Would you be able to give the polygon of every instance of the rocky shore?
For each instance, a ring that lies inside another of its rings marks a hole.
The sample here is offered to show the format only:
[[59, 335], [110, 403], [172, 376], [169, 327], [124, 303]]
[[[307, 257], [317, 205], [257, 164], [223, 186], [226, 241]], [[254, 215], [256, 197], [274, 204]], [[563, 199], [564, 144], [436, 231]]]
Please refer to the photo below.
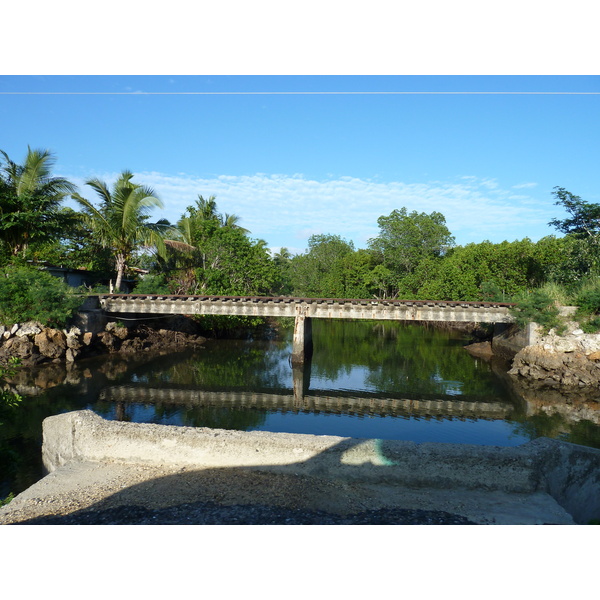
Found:
[[546, 336], [540, 334], [536, 342], [524, 348], [515, 355], [509, 374], [549, 386], [561, 386], [567, 388], [593, 388], [598, 389], [600, 385], [600, 334], [585, 334], [576, 322], [569, 322], [565, 332], [559, 335], [552, 329]]
[[82, 358], [106, 354], [121, 353], [127, 354], [166, 349], [183, 349], [201, 345], [207, 340], [199, 332], [197, 325], [190, 319], [183, 317], [173, 317], [150, 323], [126, 325], [117, 321], [107, 323], [101, 332], [85, 331], [74, 325], [66, 329], [58, 329], [44, 326], [36, 322], [28, 322], [7, 327], [0, 325], [0, 364], [6, 364], [11, 357], [17, 357], [23, 366], [35, 366], [46, 363], [71, 363]]

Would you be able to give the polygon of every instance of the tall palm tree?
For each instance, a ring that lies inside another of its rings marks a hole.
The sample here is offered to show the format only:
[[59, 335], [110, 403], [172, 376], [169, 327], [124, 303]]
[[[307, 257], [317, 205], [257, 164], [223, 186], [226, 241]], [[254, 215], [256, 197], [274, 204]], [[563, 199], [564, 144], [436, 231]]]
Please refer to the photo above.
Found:
[[29, 147], [24, 163], [20, 165], [11, 160], [5, 151], [0, 151], [2, 158], [0, 169], [0, 237], [8, 246], [13, 257], [25, 253], [31, 241], [47, 239], [61, 229], [61, 219], [60, 204], [66, 196], [75, 192], [77, 187], [64, 178], [50, 176], [56, 158], [49, 150], [33, 149]]
[[162, 203], [151, 188], [131, 182], [133, 174], [126, 170], [121, 173], [110, 192], [105, 183], [96, 178], [86, 182], [97, 194], [101, 201], [98, 209], [89, 201], [74, 193], [73, 198], [83, 207], [82, 217], [95, 234], [100, 245], [112, 250], [117, 274], [115, 286], [115, 291], [120, 291], [124, 271], [134, 252], [139, 246], [154, 247], [160, 256], [166, 256], [164, 238], [171, 228], [170, 224], [165, 219], [152, 223], [148, 223], [149, 213], [153, 208], [163, 208]]
[[198, 199], [195, 206], [189, 206], [186, 211], [186, 215], [182, 219], [189, 219], [190, 222], [198, 224], [202, 222], [212, 222], [221, 227], [227, 227], [237, 229], [244, 233], [250, 233], [250, 231], [244, 228], [239, 225], [240, 218], [238, 215], [226, 213], [222, 214], [217, 211], [216, 196], [211, 196], [206, 200], [202, 195], [198, 195]]

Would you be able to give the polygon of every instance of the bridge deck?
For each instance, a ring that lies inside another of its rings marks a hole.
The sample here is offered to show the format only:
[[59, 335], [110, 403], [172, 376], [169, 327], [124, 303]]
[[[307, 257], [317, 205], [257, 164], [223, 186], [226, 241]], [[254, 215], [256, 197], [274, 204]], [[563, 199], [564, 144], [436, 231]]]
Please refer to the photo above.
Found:
[[172, 295], [111, 294], [99, 296], [100, 305], [107, 313], [128, 314], [236, 315], [240, 316], [291, 317], [385, 320], [466, 322], [509, 323], [514, 320], [509, 311], [513, 304], [488, 302], [353, 299], [244, 296]]

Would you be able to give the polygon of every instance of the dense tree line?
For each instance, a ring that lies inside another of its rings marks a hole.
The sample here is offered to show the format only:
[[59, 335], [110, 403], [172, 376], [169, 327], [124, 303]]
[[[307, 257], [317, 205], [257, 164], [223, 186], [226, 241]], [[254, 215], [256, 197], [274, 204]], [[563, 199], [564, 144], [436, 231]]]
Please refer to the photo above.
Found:
[[[48, 150], [28, 150], [22, 165], [1, 151], [0, 168], [0, 258], [2, 264], [46, 261], [52, 264], [97, 271], [111, 277], [118, 291], [124, 277], [134, 277], [134, 269], [146, 269], [150, 273], [138, 281], [137, 292], [245, 295], [293, 295], [307, 297], [385, 298], [510, 301], [537, 288], [554, 284], [571, 291], [598, 274], [600, 266], [600, 205], [591, 204], [557, 186], [553, 193], [556, 203], [566, 210], [569, 218], [550, 221], [563, 237], [549, 236], [535, 242], [529, 239], [456, 245], [442, 213], [408, 212], [404, 207], [378, 218], [379, 234], [368, 242], [367, 248], [356, 249], [352, 242], [333, 234], [312, 235], [306, 251], [294, 256], [285, 248], [272, 256], [265, 241], [252, 239], [249, 232], [240, 226], [238, 216], [219, 213], [215, 197], [198, 196], [175, 224], [163, 219], [151, 223], [150, 212], [164, 205], [153, 190], [135, 181], [132, 173], [124, 170], [111, 188], [96, 178], [85, 183], [96, 195], [96, 204], [82, 197], [71, 182], [51, 174], [55, 158]], [[66, 197], [75, 199], [81, 209], [77, 211], [61, 206]]]

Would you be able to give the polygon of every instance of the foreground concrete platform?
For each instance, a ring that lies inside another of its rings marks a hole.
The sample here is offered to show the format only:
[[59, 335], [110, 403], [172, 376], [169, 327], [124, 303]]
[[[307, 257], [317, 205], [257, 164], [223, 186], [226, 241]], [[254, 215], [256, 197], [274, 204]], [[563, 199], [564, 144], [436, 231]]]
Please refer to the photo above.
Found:
[[350, 514], [370, 509], [397, 508], [447, 511], [481, 524], [585, 524], [600, 517], [600, 451], [544, 438], [513, 448], [403, 442], [261, 432], [243, 432], [106, 421], [90, 411], [78, 411], [45, 419], [43, 453], [48, 475], [0, 510], [0, 524], [15, 523], [42, 516], [67, 514], [90, 507], [109, 507], [134, 504], [156, 508], [198, 501], [211, 501], [225, 504], [258, 504]]

